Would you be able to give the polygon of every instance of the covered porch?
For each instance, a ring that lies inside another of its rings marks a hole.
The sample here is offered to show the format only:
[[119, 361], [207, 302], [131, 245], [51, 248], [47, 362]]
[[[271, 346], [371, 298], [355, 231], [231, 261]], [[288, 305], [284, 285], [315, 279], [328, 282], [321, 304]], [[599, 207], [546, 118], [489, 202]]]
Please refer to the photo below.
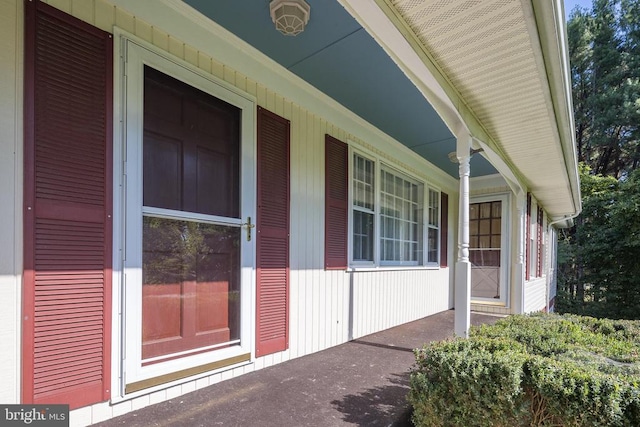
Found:
[[[201, 383], [194, 392], [100, 423], [107, 415], [91, 408], [74, 412], [71, 425], [84, 425], [94, 423], [103, 427], [127, 426], [131, 427], [162, 426], [245, 426], [254, 425], [279, 427], [288, 425], [315, 427], [344, 426], [353, 425], [410, 427], [410, 408], [406, 401], [410, 369], [414, 362], [412, 350], [430, 342], [453, 337], [454, 312], [450, 310], [361, 338], [345, 344], [220, 383]], [[470, 320], [473, 325], [494, 323], [500, 317], [473, 313]]]
[[[441, 312], [457, 336], [467, 336], [473, 310], [500, 315], [548, 309], [553, 287], [553, 227], [567, 224], [580, 210], [562, 6], [562, 0], [375, 0], [311, 0], [309, 25], [295, 37], [284, 36], [274, 28], [267, 0], [5, 0], [0, 2], [2, 67], [11, 84], [4, 85], [1, 105], [6, 125], [0, 127], [1, 239], [10, 243], [0, 248], [0, 332], [11, 345], [2, 349], [0, 400], [15, 403], [68, 403], [79, 419], [104, 420], [213, 384], [316, 353]], [[428, 322], [416, 337], [426, 334], [443, 329]]]

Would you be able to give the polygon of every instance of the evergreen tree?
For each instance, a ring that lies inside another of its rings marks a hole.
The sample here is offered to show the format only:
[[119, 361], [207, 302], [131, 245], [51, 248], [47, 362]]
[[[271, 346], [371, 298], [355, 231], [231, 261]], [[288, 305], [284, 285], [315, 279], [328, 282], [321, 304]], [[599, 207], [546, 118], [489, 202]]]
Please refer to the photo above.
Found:
[[640, 202], [640, 0], [594, 0], [592, 10], [577, 9], [572, 12], [567, 27], [572, 77], [572, 88], [577, 150], [581, 168], [580, 172], [583, 209], [573, 228], [562, 231], [559, 244], [559, 277], [558, 310], [602, 317], [625, 318], [640, 318]]
[[567, 28], [573, 85], [572, 89], [573, 95], [577, 148], [579, 160], [590, 166], [594, 174], [610, 175], [616, 178], [625, 177], [640, 164], [640, 0], [594, 0], [592, 11], [577, 9], [572, 12]]

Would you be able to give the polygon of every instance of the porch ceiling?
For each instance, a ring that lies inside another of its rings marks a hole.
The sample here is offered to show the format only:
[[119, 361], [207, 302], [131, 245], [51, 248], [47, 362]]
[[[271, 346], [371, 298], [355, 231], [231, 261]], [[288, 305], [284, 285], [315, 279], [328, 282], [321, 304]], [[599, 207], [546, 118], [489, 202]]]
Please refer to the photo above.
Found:
[[[448, 153], [455, 151], [455, 137], [431, 105], [374, 39], [336, 0], [308, 0], [311, 7], [311, 18], [304, 32], [295, 37], [284, 36], [275, 30], [269, 14], [269, 0], [183, 0], [188, 5], [237, 36], [358, 115], [452, 176], [458, 178], [458, 167], [448, 159]], [[474, 156], [471, 164], [474, 176], [495, 174], [497, 170], [482, 156]]]
[[[447, 154], [455, 150], [456, 120], [465, 123], [472, 135], [492, 149], [491, 157], [496, 167], [511, 170], [513, 178], [532, 192], [554, 220], [580, 211], [580, 201], [573, 131], [563, 6], [562, 0], [371, 0], [310, 0], [311, 18], [305, 31], [296, 37], [284, 37], [275, 30], [269, 15], [269, 0], [183, 0], [188, 5], [226, 29], [451, 175], [457, 178], [457, 166], [448, 160]], [[395, 49], [406, 45], [421, 61], [431, 75], [429, 83], [411, 67]], [[482, 156], [472, 156], [471, 176], [495, 174], [497, 170]], [[404, 45], [389, 43], [388, 32], [396, 32]], [[434, 92], [433, 79], [441, 86]]]

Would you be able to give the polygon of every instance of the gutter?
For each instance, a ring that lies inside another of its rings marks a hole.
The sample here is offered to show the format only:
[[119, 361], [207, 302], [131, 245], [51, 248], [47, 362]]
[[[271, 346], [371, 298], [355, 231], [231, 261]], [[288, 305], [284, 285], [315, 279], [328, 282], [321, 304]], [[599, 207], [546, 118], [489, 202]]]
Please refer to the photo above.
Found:
[[565, 220], [569, 221], [580, 214], [582, 205], [575, 138], [575, 132], [571, 91], [571, 80], [566, 25], [564, 19], [564, 6], [562, 0], [530, 0], [533, 11], [548, 80], [561, 148], [564, 156], [564, 161], [575, 211], [554, 222], [555, 223]]

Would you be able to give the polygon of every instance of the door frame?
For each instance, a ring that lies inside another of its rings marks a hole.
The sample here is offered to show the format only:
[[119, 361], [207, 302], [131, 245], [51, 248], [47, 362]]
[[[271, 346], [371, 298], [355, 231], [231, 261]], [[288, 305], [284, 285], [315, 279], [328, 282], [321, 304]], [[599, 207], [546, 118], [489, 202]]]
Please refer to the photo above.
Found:
[[246, 230], [241, 232], [241, 309], [240, 344], [226, 349], [214, 350], [143, 366], [141, 357], [142, 317], [141, 310], [142, 262], [142, 165], [144, 64], [149, 66], [241, 109], [240, 136], [240, 217], [232, 221], [240, 226], [250, 216], [254, 222], [256, 215], [256, 173], [255, 98], [231, 85], [144, 41], [115, 27], [114, 115], [121, 120], [114, 120], [114, 253], [113, 266], [114, 330], [112, 358], [114, 368], [112, 372], [112, 401], [121, 401], [233, 367], [252, 362], [255, 356], [255, 238], [247, 242]]
[[501, 233], [500, 280], [500, 299], [474, 297], [470, 294], [471, 304], [509, 306], [510, 296], [510, 287], [509, 285], [511, 252], [509, 243], [510, 241], [510, 218], [511, 206], [510, 202], [511, 198], [509, 193], [503, 193], [499, 194], [495, 194], [479, 196], [470, 198], [470, 204], [502, 201]]

